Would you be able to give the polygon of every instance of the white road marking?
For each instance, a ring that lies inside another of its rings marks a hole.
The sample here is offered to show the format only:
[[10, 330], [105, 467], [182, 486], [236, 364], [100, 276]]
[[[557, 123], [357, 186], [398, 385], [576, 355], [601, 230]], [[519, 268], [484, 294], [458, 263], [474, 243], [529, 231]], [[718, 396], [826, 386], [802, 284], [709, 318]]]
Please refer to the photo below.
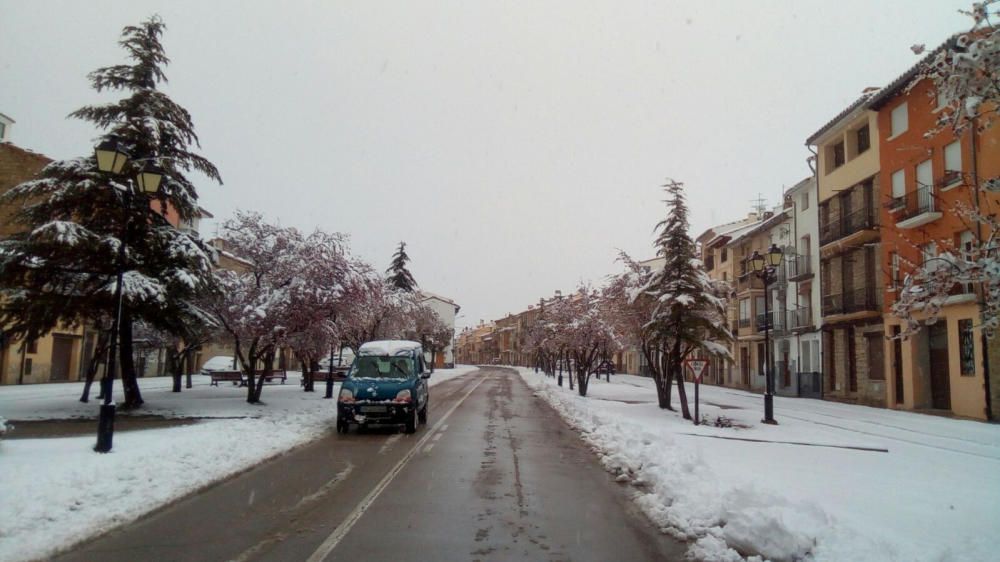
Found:
[[402, 470], [407, 463], [425, 444], [450, 416], [486, 378], [482, 378], [446, 412], [432, 429], [412, 447], [340, 524], [333, 531], [307, 560], [306, 562], [320, 562], [325, 559], [342, 540], [377, 498], [391, 482]]
[[430, 452], [434, 446], [434, 443], [431, 443], [425, 447], [423, 452], [425, 453], [425, 454]]
[[403, 437], [403, 433], [396, 433], [388, 438], [379, 450], [377, 454], [379, 455], [383, 455], [397, 442]]
[[442, 432], [446, 431], [448, 429], [448, 425], [447, 424], [443, 426], [442, 426], [440, 430]]
[[347, 466], [330, 480], [322, 486], [315, 492], [307, 496], [302, 497], [294, 507], [283, 511], [294, 511], [309, 503], [316, 501], [328, 493], [347, 477], [353, 471], [354, 465], [348, 461]]
[[442, 432], [438, 431], [434, 436], [432, 440], [432, 441], [437, 442], [440, 438], [442, 436]]

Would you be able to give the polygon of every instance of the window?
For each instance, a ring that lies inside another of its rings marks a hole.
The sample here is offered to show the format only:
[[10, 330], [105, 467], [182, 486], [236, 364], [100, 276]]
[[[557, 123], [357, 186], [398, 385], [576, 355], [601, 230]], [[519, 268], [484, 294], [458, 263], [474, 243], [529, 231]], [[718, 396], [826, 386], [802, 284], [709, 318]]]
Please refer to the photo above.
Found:
[[750, 317], [750, 299], [741, 299], [739, 303], [739, 320], [748, 320]]
[[901, 286], [900, 271], [900, 258], [897, 252], [890, 252], [890, 287], [897, 288]]
[[[975, 249], [975, 239], [972, 231], [966, 230], [961, 233], [958, 238], [958, 248], [962, 259], [968, 262], [972, 261]], [[974, 292], [972, 283], [963, 283], [960, 286], [964, 294], [970, 294]]]
[[799, 363], [799, 370], [802, 372], [811, 372], [810, 342], [807, 341], [802, 343], [802, 345]]
[[857, 142], [857, 153], [859, 154], [864, 152], [870, 148], [870, 140], [869, 127], [867, 124], [856, 132]]
[[891, 115], [891, 129], [890, 138], [896, 137], [904, 132], [908, 129], [908, 110], [907, 103], [904, 102], [892, 110]]
[[961, 157], [961, 142], [957, 140], [944, 147], [945, 172], [942, 181], [942, 186], [950, 186], [956, 184], [961, 181], [962, 164]]
[[917, 189], [933, 186], [932, 161], [928, 159], [917, 165], [916, 170]]
[[24, 361], [24, 367], [23, 371], [24, 375], [31, 375], [32, 373], [33, 360], [30, 358], [26, 358]]
[[893, 199], [902, 199], [905, 195], [905, 171], [901, 169], [892, 173], [891, 179], [892, 187], [892, 195]]
[[934, 259], [937, 255], [936, 243], [931, 242], [921, 246], [921, 265], [927, 265], [930, 260]]
[[961, 375], [964, 376], [973, 376], [975, 373], [975, 368], [973, 326], [971, 319], [960, 319], [958, 323]]
[[29, 353], [34, 354], [38, 352], [37, 344], [37, 340], [31, 340], [27, 343], [27, 347], [26, 352]]
[[722, 262], [723, 263], [727, 261], [727, 248], [723, 247], [721, 251], [721, 257], [720, 262]]
[[882, 333], [869, 333], [865, 335], [867, 351], [869, 380], [885, 380], [884, 363], [884, 339]]
[[845, 163], [845, 158], [844, 143], [841, 141], [833, 146], [833, 159], [835, 168], [841, 166]]
[[801, 210], [807, 210], [809, 207], [809, 194], [810, 193], [806, 192], [802, 195], [801, 202]]
[[940, 109], [949, 105], [956, 99], [952, 96], [946, 95], [948, 94], [939, 90], [936, 94], [937, 109]]

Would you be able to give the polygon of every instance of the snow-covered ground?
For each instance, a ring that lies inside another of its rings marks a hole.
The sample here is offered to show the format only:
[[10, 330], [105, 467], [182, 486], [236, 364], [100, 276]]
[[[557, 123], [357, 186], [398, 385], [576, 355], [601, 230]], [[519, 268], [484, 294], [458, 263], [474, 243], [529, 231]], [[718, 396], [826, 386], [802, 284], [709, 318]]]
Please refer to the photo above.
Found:
[[[194, 376], [195, 387], [178, 394], [170, 392], [172, 381], [168, 378], [139, 379], [146, 403], [140, 414], [177, 418], [212, 418], [190, 425], [160, 429], [115, 432], [113, 452], [103, 455], [94, 453], [95, 433], [80, 438], [0, 439], [0, 562], [40, 558], [58, 549], [137, 518], [155, 508], [311, 440], [333, 427], [336, 419], [335, 401], [323, 399], [325, 387], [321, 384], [314, 393], [301, 392], [298, 374], [290, 374], [286, 385], [266, 385], [262, 396], [265, 406], [245, 403], [246, 389], [224, 383], [217, 387], [208, 386], [208, 377]], [[81, 383], [0, 387], [0, 416], [12, 420], [96, 418], [99, 401], [83, 404], [77, 400], [83, 388]], [[431, 386], [473, 371], [476, 367], [462, 366], [435, 372], [429, 380]]]
[[[763, 397], [753, 393], [702, 385], [700, 412], [712, 421], [723, 415], [746, 428], [695, 426], [677, 413], [658, 408], [652, 379], [614, 374], [611, 383], [592, 381], [586, 399], [555, 384], [555, 380], [522, 368], [521, 375], [576, 428], [599, 455], [605, 467], [635, 488], [637, 504], [662, 530], [691, 541], [690, 555], [704, 560], [740, 560], [742, 555], [759, 555], [772, 560], [833, 560], [966, 561], [997, 560], [1000, 552], [1000, 425], [813, 400], [775, 397], [775, 416], [780, 426], [762, 425]], [[693, 404], [693, 384], [688, 384], [688, 400]], [[674, 388], [674, 407], [680, 407]]]

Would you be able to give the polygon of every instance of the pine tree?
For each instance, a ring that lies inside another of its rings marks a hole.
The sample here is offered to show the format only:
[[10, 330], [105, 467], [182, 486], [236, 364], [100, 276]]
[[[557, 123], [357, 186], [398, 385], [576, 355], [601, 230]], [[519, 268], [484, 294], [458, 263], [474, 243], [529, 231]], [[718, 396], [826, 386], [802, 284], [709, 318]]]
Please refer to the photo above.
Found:
[[[0, 243], [0, 296], [5, 302], [0, 318], [10, 336], [29, 340], [47, 333], [60, 324], [76, 325], [112, 314], [117, 270], [122, 266], [124, 304], [121, 321], [120, 354], [126, 408], [142, 405], [132, 359], [132, 322], [142, 319], [152, 327], [177, 334], [192, 323], [209, 321], [195, 300], [211, 288], [212, 251], [196, 236], [174, 228], [165, 217], [170, 209], [183, 221], [197, 217], [197, 192], [184, 173], [195, 170], [221, 183], [217, 169], [207, 160], [191, 152], [190, 145], [198, 143], [189, 113], [156, 88], [167, 79], [162, 69], [169, 63], [159, 40], [166, 26], [156, 15], [138, 26], [125, 26], [120, 43], [133, 63], [97, 69], [88, 76], [95, 91], [122, 91], [128, 96], [111, 103], [84, 107], [70, 114], [104, 129], [103, 140], [115, 139], [131, 156], [120, 174], [100, 173], [94, 155], [52, 163], [35, 179], [21, 184], [4, 195], [5, 204], [24, 206], [11, 220], [23, 233]], [[144, 166], [155, 166], [164, 172], [159, 192], [151, 196], [136, 193], [132, 180]], [[121, 257], [118, 250], [124, 242], [127, 250]]]
[[655, 243], [658, 249], [657, 254], [665, 259], [663, 268], [652, 273], [647, 285], [641, 292], [656, 300], [650, 324], [658, 341], [660, 366], [660, 380], [656, 380], [660, 407], [670, 409], [670, 389], [672, 381], [676, 378], [683, 416], [690, 419], [683, 379], [683, 361], [696, 351], [724, 360], [731, 359], [727, 344], [733, 341], [726, 322], [726, 306], [721, 287], [707, 275], [700, 260], [696, 257], [696, 247], [688, 232], [688, 213], [681, 183], [669, 179], [666, 185], [668, 212], [667, 217], [657, 225], [659, 233]]
[[406, 243], [401, 241], [397, 250], [393, 257], [390, 267], [385, 271], [388, 275], [388, 281], [391, 286], [403, 292], [414, 292], [417, 288], [417, 284], [413, 277], [407, 268], [407, 264], [410, 260], [405, 251]]

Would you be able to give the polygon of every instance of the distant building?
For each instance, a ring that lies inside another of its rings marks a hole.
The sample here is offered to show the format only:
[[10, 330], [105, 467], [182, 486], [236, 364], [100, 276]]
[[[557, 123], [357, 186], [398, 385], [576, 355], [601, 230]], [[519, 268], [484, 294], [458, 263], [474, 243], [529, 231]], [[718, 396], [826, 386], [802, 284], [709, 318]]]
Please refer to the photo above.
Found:
[[[454, 334], [456, 316], [460, 310], [462, 308], [452, 300], [446, 297], [420, 289], [419, 294], [422, 298], [421, 303], [432, 309], [443, 322], [451, 328]], [[437, 356], [435, 368], [452, 368], [456, 364], [454, 351], [455, 343], [453, 335], [453, 341], [445, 348], [444, 352]]]

